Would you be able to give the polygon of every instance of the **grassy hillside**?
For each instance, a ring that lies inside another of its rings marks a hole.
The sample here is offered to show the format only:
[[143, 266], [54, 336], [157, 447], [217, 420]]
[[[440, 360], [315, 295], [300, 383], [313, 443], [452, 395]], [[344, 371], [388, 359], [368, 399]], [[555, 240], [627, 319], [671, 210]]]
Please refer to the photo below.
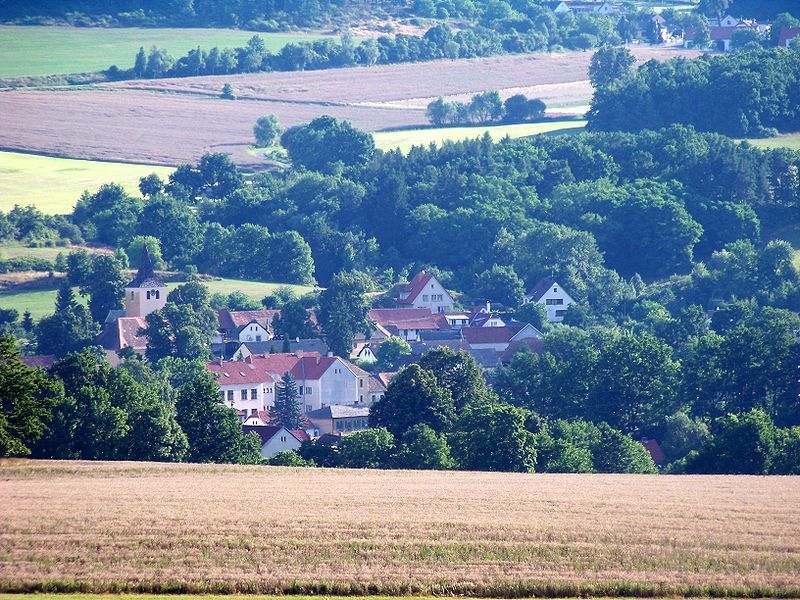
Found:
[[800, 477], [569, 475], [462, 472], [352, 470], [211, 465], [50, 461], [5, 461], [0, 495], [4, 552], [0, 553], [0, 591], [228, 593], [402, 594], [460, 593], [494, 597], [606, 595], [670, 596], [675, 595], [789, 596], [800, 593], [797, 575], [800, 570]]
[[[21, 316], [25, 310], [29, 310], [36, 320], [53, 313], [57, 291], [53, 289], [48, 290], [27, 290], [0, 292], [0, 308], [15, 308]], [[234, 291], [241, 291], [255, 300], [259, 300], [281, 287], [287, 287], [293, 290], [299, 295], [312, 291], [312, 287], [248, 281], [229, 279], [202, 282], [209, 288], [211, 293], [218, 293], [228, 294]], [[180, 283], [168, 283], [168, 290], [176, 287]], [[85, 303], [87, 299], [78, 295], [76, 287], [76, 297]]]
[[154, 172], [165, 178], [172, 172], [173, 168], [147, 165], [68, 159], [10, 152], [0, 152], [0, 210], [7, 211], [15, 205], [34, 205], [45, 213], [56, 214], [69, 213], [85, 189], [94, 192], [104, 183], [119, 183], [130, 193], [138, 195], [138, 182], [141, 177]]
[[766, 149], [779, 148], [786, 148], [794, 150], [800, 150], [800, 133], [792, 133], [768, 138], [752, 138], [747, 140], [748, 142], [757, 147]]
[[[121, 28], [93, 28], [22, 26], [0, 26], [0, 78], [98, 71], [115, 64], [122, 68], [132, 68], [137, 50], [142, 46], [148, 49], [154, 45], [167, 50], [176, 58], [185, 54], [188, 50], [201, 46], [207, 50], [214, 46], [225, 47], [242, 46], [255, 32], [227, 29]], [[323, 36], [300, 33], [258, 33], [265, 41], [268, 48], [274, 51], [292, 41], [315, 39]]]
[[586, 121], [580, 120], [566, 120], [561, 121], [504, 125], [456, 127], [414, 129], [377, 132], [373, 134], [377, 148], [385, 150], [398, 149], [405, 153], [409, 151], [412, 147], [421, 145], [426, 146], [432, 143], [440, 144], [446, 141], [457, 141], [477, 138], [489, 133], [496, 142], [506, 136], [515, 138], [582, 128], [586, 125]]

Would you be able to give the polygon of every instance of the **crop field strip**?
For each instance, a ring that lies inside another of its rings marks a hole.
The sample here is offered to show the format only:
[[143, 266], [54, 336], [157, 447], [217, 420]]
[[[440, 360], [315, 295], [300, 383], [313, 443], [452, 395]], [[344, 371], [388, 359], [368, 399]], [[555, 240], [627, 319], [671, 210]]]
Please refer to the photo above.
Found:
[[[123, 82], [76, 89], [0, 91], [0, 113], [6, 116], [0, 128], [0, 147], [76, 158], [171, 165], [193, 161], [208, 151], [230, 153], [237, 163], [250, 167], [263, 166], [263, 161], [246, 150], [252, 139], [252, 125], [258, 117], [274, 113], [284, 127], [303, 123], [323, 114], [350, 121], [357, 127], [369, 131], [419, 127], [428, 124], [424, 109], [362, 104], [391, 102], [442, 95], [465, 94], [491, 89], [526, 88], [533, 86], [585, 81], [591, 52], [548, 55], [514, 55], [488, 58], [299, 72], [280, 72], [245, 75]], [[687, 51], [635, 48], [639, 60], [694, 54]], [[231, 82], [242, 100], [228, 101], [216, 98], [224, 82]], [[569, 85], [568, 101], [578, 101]]]
[[0, 507], [0, 591], [251, 593], [460, 593], [498, 596], [582, 594], [796, 596], [800, 593], [800, 477], [549, 475], [448, 472], [371, 471], [129, 463], [10, 461], [0, 466]]

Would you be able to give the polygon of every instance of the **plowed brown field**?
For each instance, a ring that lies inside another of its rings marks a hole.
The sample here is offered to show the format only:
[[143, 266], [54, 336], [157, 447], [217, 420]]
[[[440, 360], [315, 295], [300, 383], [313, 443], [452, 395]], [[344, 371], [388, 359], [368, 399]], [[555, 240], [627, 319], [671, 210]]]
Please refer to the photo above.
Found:
[[[78, 89], [36, 90], [8, 90], [0, 92], [0, 148], [79, 158], [172, 165], [194, 160], [208, 151], [229, 152], [239, 164], [255, 166], [262, 161], [247, 152], [256, 118], [274, 113], [284, 127], [305, 122], [323, 114], [349, 120], [356, 126], [369, 131], [425, 125], [424, 98], [470, 94], [487, 90], [546, 90], [548, 102], [586, 103], [591, 89], [585, 84], [591, 52], [575, 52], [563, 54], [515, 55], [489, 58], [314, 71], [125, 82]], [[662, 59], [679, 55], [692, 56], [693, 52], [643, 47], [633, 49], [639, 60]], [[240, 98], [234, 102], [217, 98], [225, 81], [232, 84]]]
[[800, 590], [800, 477], [566, 475], [306, 469], [168, 464], [16, 461], [0, 463], [0, 591], [289, 592], [457, 592], [511, 597], [519, 595], [610, 594], [626, 595], [719, 594], [796, 597]]

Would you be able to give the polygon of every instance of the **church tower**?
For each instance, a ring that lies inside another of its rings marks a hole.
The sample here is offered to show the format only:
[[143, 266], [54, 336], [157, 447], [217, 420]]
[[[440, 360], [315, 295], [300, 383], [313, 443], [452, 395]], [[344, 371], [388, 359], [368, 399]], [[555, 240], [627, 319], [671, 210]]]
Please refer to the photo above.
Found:
[[134, 278], [125, 288], [125, 317], [144, 317], [153, 312], [159, 310], [165, 306], [167, 293], [166, 286], [162, 280], [156, 275], [150, 255], [147, 247], [143, 245], [139, 270]]

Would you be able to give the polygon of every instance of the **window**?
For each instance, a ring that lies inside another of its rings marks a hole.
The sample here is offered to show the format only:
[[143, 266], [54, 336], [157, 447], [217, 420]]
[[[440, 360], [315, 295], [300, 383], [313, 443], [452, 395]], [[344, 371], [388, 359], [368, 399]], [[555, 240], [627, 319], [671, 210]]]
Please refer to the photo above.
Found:
[[341, 431], [342, 429], [342, 424], [340, 421], [336, 421], [335, 424], [335, 428], [337, 431]]
[[155, 298], [158, 299], [160, 298], [160, 291], [156, 290], [155, 293]]
[[302, 385], [300, 385], [298, 386], [299, 390], [299, 394], [302, 395], [303, 395], [303, 389], [304, 389]]
[[564, 303], [563, 299], [559, 298], [555, 299], [547, 299], [546, 301], [546, 305], [550, 306], [557, 305], [563, 305]]
[[262, 336], [260, 335], [256, 335], [255, 338], [256, 338], [256, 342], [261, 342], [262, 340]]
[[228, 390], [227, 393], [227, 398], [229, 402], [233, 403], [234, 399], [234, 391], [232, 390]]
[[306, 395], [308, 395], [312, 394], [312, 388], [310, 387], [306, 387]]
[[363, 379], [359, 379], [359, 387], [363, 387], [363, 383], [364, 383]]
[[250, 392], [250, 396], [251, 400], [256, 400], [258, 395], [257, 393], [257, 389], [256, 388], [252, 388]]
[[311, 412], [312, 408], [312, 406], [310, 405], [305, 405], [305, 411], [306, 413]]
[[223, 403], [225, 400], [226, 395], [225, 391], [222, 391], [221, 393]]
[[151, 295], [150, 291], [147, 291], [146, 294], [146, 299], [149, 300], [150, 300]]
[[360, 395], [359, 398], [359, 402], [363, 402], [363, 395]]
[[246, 401], [247, 399], [247, 389], [244, 389], [240, 391], [241, 396], [241, 400]]
[[256, 416], [257, 414], [257, 409], [253, 408], [251, 410], [251, 416]]
[[556, 310], [555, 315], [558, 317], [563, 317], [566, 313], [568, 311], [561, 309], [563, 310]]
[[287, 440], [286, 436], [281, 436], [281, 442], [284, 442], [284, 444]]
[[430, 297], [426, 294], [424, 294], [423, 297], [423, 302], [428, 302], [429, 298]]

